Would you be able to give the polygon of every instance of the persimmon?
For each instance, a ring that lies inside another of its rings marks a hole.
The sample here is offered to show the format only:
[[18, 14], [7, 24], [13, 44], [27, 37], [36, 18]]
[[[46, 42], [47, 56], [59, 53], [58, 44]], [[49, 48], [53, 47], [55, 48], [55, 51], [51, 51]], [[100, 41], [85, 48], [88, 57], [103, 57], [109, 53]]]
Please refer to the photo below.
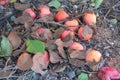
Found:
[[96, 50], [88, 50], [86, 54], [86, 61], [89, 62], [99, 62], [101, 60], [102, 56], [100, 52]]
[[8, 0], [0, 0], [0, 5], [4, 5], [10, 1]]
[[77, 42], [73, 42], [69, 47], [69, 49], [80, 50], [84, 50], [84, 48], [81, 44]]
[[31, 9], [33, 8], [28, 8], [26, 9], [25, 9], [23, 13], [27, 13], [34, 19], [36, 17], [36, 13]]
[[84, 14], [83, 18], [86, 24], [88, 25], [92, 25], [96, 24], [96, 16], [94, 12], [92, 11], [86, 11]]
[[67, 27], [69, 29], [73, 31], [75, 31], [79, 25], [78, 21], [75, 19], [67, 21], [66, 20], [65, 24]]
[[43, 33], [44, 28], [40, 28], [36, 30], [36, 33], [40, 35]]
[[66, 38], [66, 37], [70, 35], [70, 36], [74, 36], [74, 32], [69, 30], [64, 30], [66, 31], [63, 31], [61, 35], [60, 36], [60, 37], [62, 40]]
[[51, 12], [48, 6], [45, 5], [41, 5], [37, 8], [41, 11], [40, 12], [39, 16], [42, 17], [51, 15]]
[[59, 22], [60, 21], [65, 19], [69, 17], [69, 15], [63, 10], [58, 12], [57, 13], [55, 16], [55, 21]]
[[87, 25], [85, 26], [82, 25], [79, 29], [78, 32], [78, 37], [83, 40], [86, 41], [86, 40], [90, 40], [91, 39], [93, 34], [93, 30], [89, 27]]

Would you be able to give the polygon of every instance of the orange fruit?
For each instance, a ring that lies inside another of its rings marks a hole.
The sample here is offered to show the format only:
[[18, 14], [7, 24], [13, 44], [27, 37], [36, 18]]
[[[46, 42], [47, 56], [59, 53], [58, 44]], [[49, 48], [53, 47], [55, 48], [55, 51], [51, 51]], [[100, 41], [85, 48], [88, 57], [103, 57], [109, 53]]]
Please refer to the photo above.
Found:
[[28, 8], [26, 9], [25, 9], [23, 13], [27, 13], [34, 19], [36, 17], [36, 13], [31, 9], [33, 8]]
[[81, 44], [77, 42], [73, 42], [69, 47], [69, 49], [80, 50], [84, 50], [84, 48]]
[[96, 24], [96, 16], [93, 11], [86, 11], [84, 14], [83, 18], [86, 24], [88, 25], [92, 25]]
[[81, 26], [78, 31], [78, 37], [83, 40], [86, 41], [86, 40], [90, 40], [92, 37], [93, 33], [92, 29], [87, 26]]
[[93, 61], [98, 62], [101, 60], [102, 56], [100, 52], [96, 50], [88, 50], [86, 56], [86, 61], [89, 62], [95, 62]]
[[69, 29], [73, 31], [75, 31], [79, 25], [78, 21], [76, 19], [72, 19], [74, 20], [66, 21], [65, 24], [67, 27]]
[[51, 15], [51, 12], [48, 6], [44, 5], [40, 5], [38, 9], [40, 10], [40, 17], [42, 17], [46, 16]]
[[36, 30], [36, 33], [40, 35], [41, 34], [43, 33], [44, 28], [40, 28]]
[[59, 11], [55, 16], [55, 21], [59, 22], [60, 21], [65, 19], [69, 17], [69, 16], [66, 12], [62, 10], [63, 11]]
[[65, 30], [60, 36], [60, 37], [62, 40], [66, 38], [66, 37], [70, 35], [70, 36], [74, 36], [74, 32], [69, 30]]

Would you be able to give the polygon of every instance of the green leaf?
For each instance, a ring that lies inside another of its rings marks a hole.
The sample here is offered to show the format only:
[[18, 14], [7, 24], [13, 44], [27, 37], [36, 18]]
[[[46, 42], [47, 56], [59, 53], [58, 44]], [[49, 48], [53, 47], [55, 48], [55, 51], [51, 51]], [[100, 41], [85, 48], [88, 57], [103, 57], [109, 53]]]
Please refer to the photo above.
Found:
[[48, 6], [52, 7], [59, 8], [61, 7], [61, 3], [57, 0], [52, 0], [52, 1], [48, 3]]
[[44, 43], [38, 40], [26, 40], [26, 44], [27, 48], [26, 51], [30, 52], [35, 54], [35, 53], [39, 52], [44, 53], [45, 51], [45, 47]]
[[102, 4], [103, 0], [95, 0], [95, 7], [96, 9], [99, 8], [100, 5]]
[[9, 56], [12, 54], [12, 46], [8, 39], [4, 36], [2, 36], [1, 46], [0, 57]]
[[13, 3], [17, 1], [18, 0], [10, 0], [10, 3]]
[[112, 19], [110, 20], [111, 24], [117, 24], [118, 20], [117, 22], [117, 19]]
[[76, 80], [88, 80], [88, 74], [84, 73], [81, 73], [78, 77], [78, 79]]

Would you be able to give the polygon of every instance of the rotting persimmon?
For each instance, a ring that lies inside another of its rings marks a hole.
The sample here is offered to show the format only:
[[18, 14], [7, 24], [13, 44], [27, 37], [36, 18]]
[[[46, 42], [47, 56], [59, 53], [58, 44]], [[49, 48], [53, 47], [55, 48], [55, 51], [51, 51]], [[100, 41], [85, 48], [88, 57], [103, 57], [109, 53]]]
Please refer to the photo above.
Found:
[[78, 37], [83, 40], [86, 41], [86, 40], [90, 40], [91, 39], [93, 34], [93, 30], [89, 27], [87, 25], [85, 26], [82, 25], [79, 29], [78, 32]]
[[69, 15], [63, 10], [58, 12], [57, 13], [55, 16], [55, 21], [59, 22], [60, 21], [65, 19], [69, 17]]
[[79, 25], [78, 21], [75, 19], [67, 21], [66, 20], [65, 24], [67, 27], [69, 29], [73, 31], [75, 31]]
[[40, 28], [36, 30], [36, 33], [40, 35], [43, 33], [44, 28]]
[[23, 13], [27, 13], [34, 19], [36, 17], [36, 13], [31, 9], [33, 8], [28, 8], [26, 9], [25, 9]]
[[73, 42], [69, 47], [69, 49], [80, 50], [84, 50], [84, 48], [81, 44], [77, 42]]
[[101, 60], [102, 56], [100, 52], [96, 50], [88, 50], [86, 53], [86, 61], [89, 62], [99, 62]]
[[91, 26], [92, 25], [96, 24], [96, 16], [94, 12], [92, 11], [86, 11], [83, 16], [83, 18], [86, 24]]
[[66, 37], [70, 35], [70, 36], [74, 36], [74, 32], [69, 30], [64, 30], [66, 31], [63, 31], [61, 35], [60, 36], [60, 37], [62, 40], [66, 38]]
[[51, 12], [48, 6], [45, 5], [41, 5], [37, 8], [41, 11], [40, 12], [39, 16], [42, 17], [51, 15]]

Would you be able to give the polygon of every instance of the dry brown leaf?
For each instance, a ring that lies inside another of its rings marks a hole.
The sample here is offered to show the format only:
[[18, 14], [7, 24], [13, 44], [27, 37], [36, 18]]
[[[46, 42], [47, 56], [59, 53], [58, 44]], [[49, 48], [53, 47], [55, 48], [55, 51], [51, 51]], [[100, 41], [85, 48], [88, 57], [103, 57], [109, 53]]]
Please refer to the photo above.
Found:
[[64, 44], [61, 40], [62, 39], [57, 39], [55, 42], [55, 44], [59, 47], [56, 49], [58, 49], [60, 56], [66, 59], [66, 55], [64, 49], [63, 50]]
[[23, 71], [28, 70], [31, 68], [32, 64], [32, 60], [31, 55], [25, 52], [23, 53], [19, 56], [19, 57], [17, 61], [17, 68]]
[[31, 7], [30, 6], [29, 4], [24, 4], [18, 3], [14, 3], [14, 7], [15, 9], [23, 11], [24, 10], [27, 8]]
[[85, 59], [86, 55], [86, 53], [87, 52], [78, 50], [74, 50], [70, 52], [70, 57], [73, 58], [81, 59]]
[[13, 47], [13, 49], [17, 49], [21, 44], [21, 42], [22, 42], [20, 37], [18, 36], [16, 31], [14, 29], [13, 32], [12, 30], [8, 36], [8, 39], [11, 43]]
[[55, 51], [49, 50], [50, 60], [51, 63], [57, 63], [62, 61], [62, 59], [60, 57]]
[[85, 63], [85, 61], [77, 59], [71, 59], [70, 58], [69, 63], [77, 67], [80, 67], [84, 65]]
[[33, 64], [31, 69], [37, 73], [44, 74], [46, 72], [44, 71], [43, 70], [43, 69], [47, 69], [47, 68], [49, 64], [49, 60], [48, 53], [46, 51], [44, 54], [40, 53], [36, 53], [33, 57]]
[[48, 51], [49, 50], [56, 50], [57, 48], [56, 44], [55, 43], [54, 44], [55, 40], [49, 40], [51, 41], [47, 41], [45, 44], [45, 45]]
[[50, 29], [44, 29], [43, 34], [45, 35], [43, 37], [47, 40], [49, 40], [53, 38], [52, 31], [51, 33]]
[[61, 72], [65, 70], [68, 65], [67, 63], [62, 63], [60, 64], [55, 66], [53, 70], [56, 72]]
[[28, 22], [34, 21], [33, 20], [30, 16], [29, 14], [25, 14], [21, 16], [15, 19], [14, 18], [14, 23], [17, 24], [24, 24], [25, 22], [29, 23]]

